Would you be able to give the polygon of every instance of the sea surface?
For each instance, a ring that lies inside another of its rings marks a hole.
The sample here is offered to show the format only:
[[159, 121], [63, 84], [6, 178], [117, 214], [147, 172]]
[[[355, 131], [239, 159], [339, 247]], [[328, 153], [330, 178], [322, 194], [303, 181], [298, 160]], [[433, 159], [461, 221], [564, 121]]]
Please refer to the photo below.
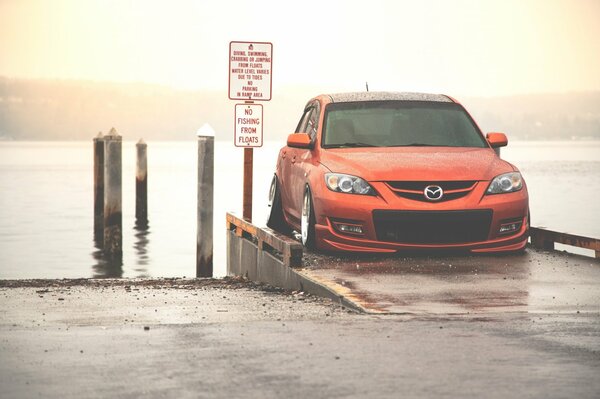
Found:
[[[135, 142], [123, 142], [123, 264], [109, 264], [103, 260], [93, 238], [93, 155], [91, 140], [87, 142], [0, 142], [0, 278], [157, 277], [193, 277], [195, 272], [197, 179], [197, 142], [148, 142], [148, 178], [149, 228], [135, 229]], [[523, 174], [528, 184], [533, 225], [570, 233], [600, 238], [600, 141], [531, 142], [515, 141], [502, 150], [502, 157], [517, 166]], [[226, 141], [216, 141], [215, 152], [214, 274], [218, 277], [226, 274], [225, 212], [232, 211], [241, 214], [242, 202], [243, 151]], [[277, 153], [283, 143], [267, 142], [263, 147], [254, 150], [254, 222], [264, 223], [267, 211], [267, 193], [274, 169]]]

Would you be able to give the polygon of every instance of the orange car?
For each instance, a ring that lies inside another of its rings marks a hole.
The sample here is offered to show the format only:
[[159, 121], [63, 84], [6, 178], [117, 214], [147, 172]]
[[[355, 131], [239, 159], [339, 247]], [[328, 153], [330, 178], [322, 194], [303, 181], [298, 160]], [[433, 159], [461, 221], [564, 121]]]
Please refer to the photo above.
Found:
[[499, 157], [495, 149], [507, 145], [507, 137], [501, 133], [490, 133], [484, 136], [468, 112], [454, 99], [445, 95], [410, 93], [363, 92], [327, 95], [321, 95], [309, 101], [294, 133], [288, 136], [287, 145], [280, 150], [269, 196], [270, 209], [268, 226], [281, 231], [294, 229], [300, 232], [304, 246], [332, 251], [391, 252], [406, 249], [450, 248], [479, 252], [520, 251], [525, 247], [528, 237], [529, 220], [528, 195], [525, 182], [517, 168]]

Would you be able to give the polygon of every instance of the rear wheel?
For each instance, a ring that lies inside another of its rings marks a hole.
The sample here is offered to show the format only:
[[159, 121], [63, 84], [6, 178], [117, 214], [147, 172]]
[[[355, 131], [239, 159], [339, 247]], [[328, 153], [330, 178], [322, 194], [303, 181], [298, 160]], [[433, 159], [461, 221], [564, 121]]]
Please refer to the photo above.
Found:
[[278, 180], [276, 175], [274, 175], [270, 188], [269, 193], [269, 200], [268, 205], [270, 209], [268, 213], [267, 226], [272, 229], [285, 234], [289, 234], [291, 231], [284, 218], [279, 185]]
[[312, 199], [310, 190], [308, 185], [305, 190], [304, 194], [301, 218], [301, 232], [302, 244], [309, 249], [313, 249], [315, 245], [315, 219]]

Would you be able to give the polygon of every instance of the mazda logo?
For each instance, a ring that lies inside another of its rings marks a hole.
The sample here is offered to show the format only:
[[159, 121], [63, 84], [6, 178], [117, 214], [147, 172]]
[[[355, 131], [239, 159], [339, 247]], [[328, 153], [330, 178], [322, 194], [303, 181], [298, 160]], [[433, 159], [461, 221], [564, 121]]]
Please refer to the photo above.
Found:
[[441, 187], [436, 185], [430, 185], [424, 188], [424, 195], [427, 199], [432, 201], [436, 201], [440, 200], [443, 196], [443, 191]]

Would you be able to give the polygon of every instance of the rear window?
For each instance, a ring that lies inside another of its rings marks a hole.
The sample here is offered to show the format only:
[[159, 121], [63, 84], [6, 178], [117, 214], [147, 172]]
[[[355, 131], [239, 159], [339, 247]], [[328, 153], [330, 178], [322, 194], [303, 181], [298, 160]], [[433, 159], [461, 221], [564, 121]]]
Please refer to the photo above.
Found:
[[327, 105], [321, 144], [323, 148], [348, 147], [359, 147], [430, 146], [487, 148], [487, 144], [481, 133], [462, 106], [454, 103], [397, 101], [372, 101], [366, 102], [334, 103]]

